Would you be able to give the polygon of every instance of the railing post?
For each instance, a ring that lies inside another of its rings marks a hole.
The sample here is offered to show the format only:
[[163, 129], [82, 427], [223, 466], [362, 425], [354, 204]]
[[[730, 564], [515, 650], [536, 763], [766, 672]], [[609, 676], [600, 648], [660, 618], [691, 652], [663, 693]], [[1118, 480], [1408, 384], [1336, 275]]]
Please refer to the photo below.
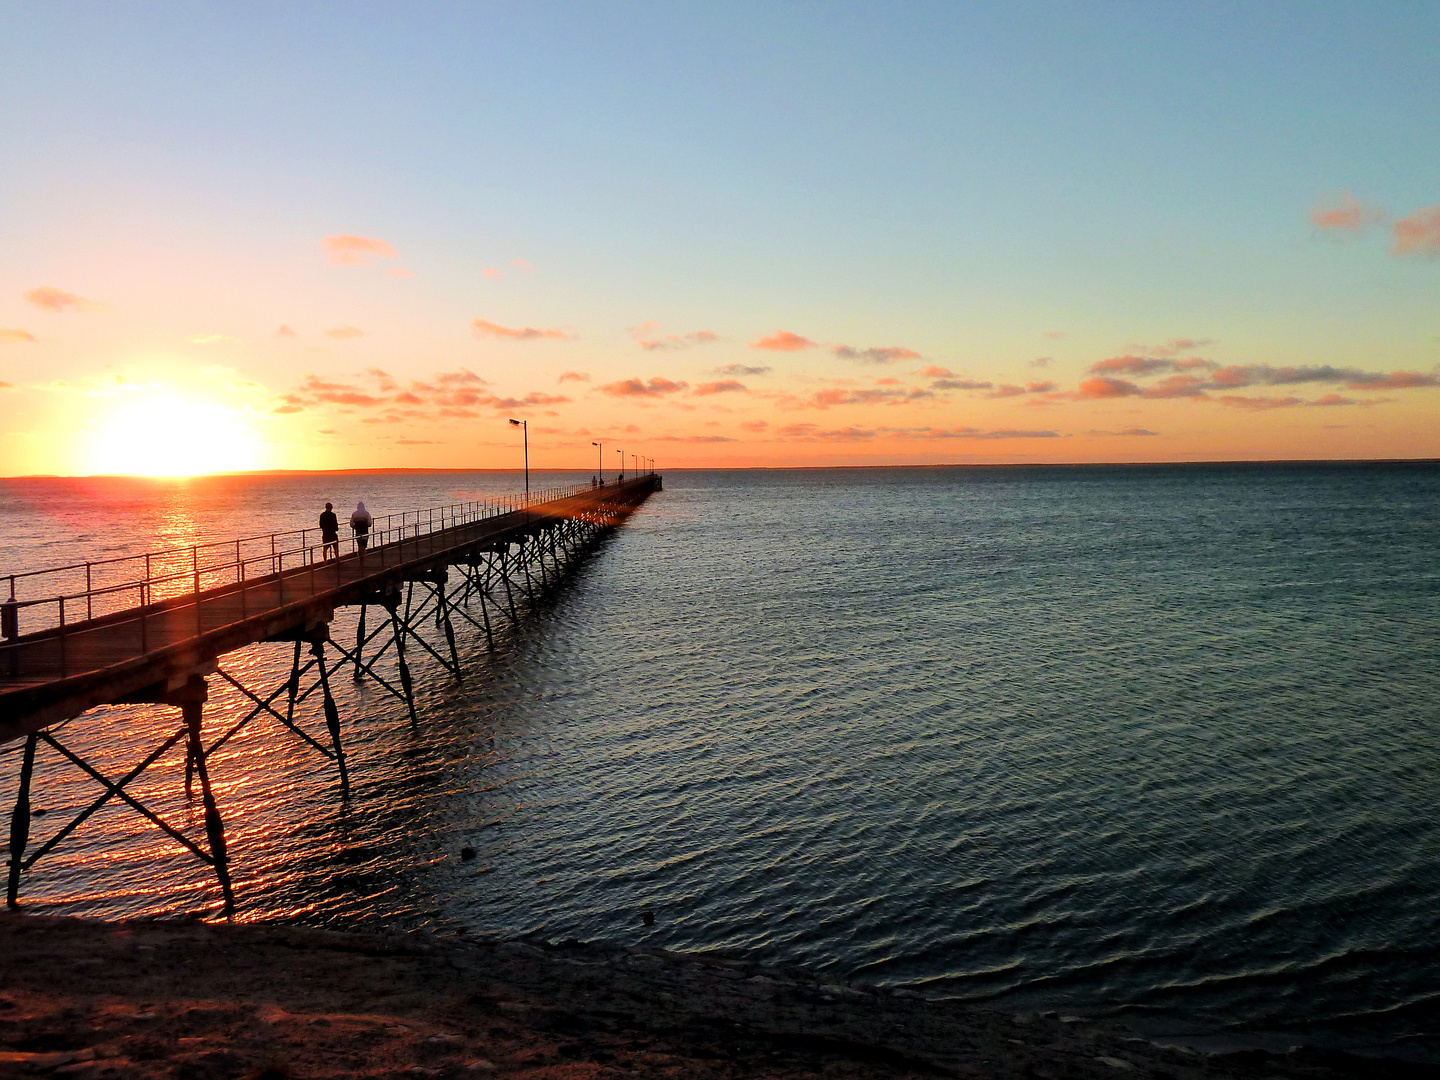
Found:
[[197, 636], [203, 632], [201, 617], [200, 596], [200, 577], [198, 565], [198, 546], [192, 546], [192, 561], [194, 581], [194, 599]]
[[86, 589], [87, 611], [87, 619], [93, 619], [92, 588], [92, 582], [91, 563], [87, 560], [86, 567]]
[[59, 637], [61, 674], [62, 678], [67, 677], [68, 673], [68, 654], [65, 615], [65, 598], [62, 594], [58, 599], [60, 632]]

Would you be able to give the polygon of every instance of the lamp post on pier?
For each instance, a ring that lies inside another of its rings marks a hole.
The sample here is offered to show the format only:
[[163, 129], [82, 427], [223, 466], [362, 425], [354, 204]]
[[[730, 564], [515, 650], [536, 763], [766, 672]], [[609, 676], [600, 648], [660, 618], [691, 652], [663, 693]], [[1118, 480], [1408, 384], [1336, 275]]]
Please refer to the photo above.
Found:
[[621, 459], [619, 467], [619, 481], [623, 482], [624, 473], [623, 468], [624, 452], [621, 450], [616, 450], [617, 455], [619, 455]]
[[530, 486], [528, 468], [528, 420], [523, 421], [510, 418], [509, 423], [515, 426], [521, 426], [524, 440], [525, 495], [527, 511], [530, 503]]
[[599, 481], [603, 486], [603, 443], [599, 442], [592, 442], [592, 446], [599, 448]]

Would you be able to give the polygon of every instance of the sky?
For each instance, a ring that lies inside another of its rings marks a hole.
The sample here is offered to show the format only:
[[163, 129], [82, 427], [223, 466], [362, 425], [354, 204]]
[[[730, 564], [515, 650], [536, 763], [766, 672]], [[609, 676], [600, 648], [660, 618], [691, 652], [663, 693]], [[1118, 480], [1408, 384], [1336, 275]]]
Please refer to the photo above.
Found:
[[511, 417], [528, 421], [531, 466], [584, 469], [616, 469], [616, 450], [673, 467], [1440, 457], [1440, 8], [1433, 3], [776, 3], [0, 3], [0, 475], [340, 468], [518, 468], [522, 453]]

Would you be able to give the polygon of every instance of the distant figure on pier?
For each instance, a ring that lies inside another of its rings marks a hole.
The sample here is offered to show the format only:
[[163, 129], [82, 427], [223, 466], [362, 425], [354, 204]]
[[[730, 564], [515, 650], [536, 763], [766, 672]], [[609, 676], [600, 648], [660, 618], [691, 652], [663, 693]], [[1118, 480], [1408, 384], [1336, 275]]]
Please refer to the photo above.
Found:
[[597, 481], [596, 477], [592, 473], [592, 489], [597, 487]]
[[350, 518], [350, 524], [355, 537], [357, 551], [363, 554], [368, 546], [368, 537], [372, 522], [372, 517], [362, 500], [357, 506]]
[[319, 518], [319, 524], [322, 534], [322, 560], [328, 561], [331, 556], [339, 558], [339, 524], [331, 502], [326, 502], [324, 511]]

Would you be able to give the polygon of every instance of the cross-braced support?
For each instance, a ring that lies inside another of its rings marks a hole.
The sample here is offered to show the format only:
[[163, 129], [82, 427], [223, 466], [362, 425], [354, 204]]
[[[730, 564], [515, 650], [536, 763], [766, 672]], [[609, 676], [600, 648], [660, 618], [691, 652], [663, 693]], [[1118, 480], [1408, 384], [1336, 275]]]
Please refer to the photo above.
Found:
[[[234, 898], [229, 872], [223, 825], [213, 793], [201, 743], [202, 712], [209, 693], [203, 676], [193, 676], [178, 689], [137, 695], [130, 700], [180, 707], [183, 724], [117, 782], [109, 778], [46, 730], [28, 735], [22, 763], [21, 789], [12, 815], [6, 905], [17, 907], [21, 874], [53, 849], [113, 798], [125, 803], [215, 870], [223, 898], [222, 914], [229, 918], [234, 912]], [[105, 791], [27, 856], [31, 817], [30, 795], [36, 751], [41, 742], [100, 784]], [[182, 739], [200, 782], [208, 851], [178, 828], [169, 824], [125, 789]]]

